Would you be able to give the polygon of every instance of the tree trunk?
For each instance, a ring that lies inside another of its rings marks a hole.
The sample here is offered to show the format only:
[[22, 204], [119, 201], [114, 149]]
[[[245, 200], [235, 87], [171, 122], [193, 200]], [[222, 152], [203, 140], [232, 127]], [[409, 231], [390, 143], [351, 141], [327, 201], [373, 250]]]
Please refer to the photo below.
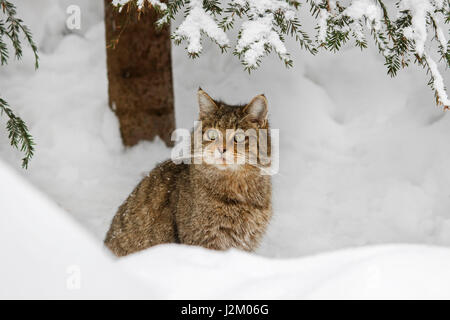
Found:
[[131, 146], [142, 140], [152, 140], [158, 135], [167, 145], [172, 146], [171, 134], [175, 127], [174, 103], [172, 73], [171, 56], [170, 26], [166, 26], [161, 30], [156, 30], [155, 25], [157, 18], [156, 10], [148, 9], [139, 15], [135, 9], [128, 12], [125, 7], [120, 14], [111, 4], [112, 0], [105, 0], [105, 20], [107, 51], [107, 63], [109, 86], [109, 105], [118, 117], [120, 124], [120, 131], [124, 145]]

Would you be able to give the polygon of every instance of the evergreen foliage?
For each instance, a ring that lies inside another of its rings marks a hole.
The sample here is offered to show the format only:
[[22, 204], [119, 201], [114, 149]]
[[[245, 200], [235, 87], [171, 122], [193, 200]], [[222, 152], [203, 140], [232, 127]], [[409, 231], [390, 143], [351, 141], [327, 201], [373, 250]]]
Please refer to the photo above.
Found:
[[[444, 26], [447, 32], [450, 19], [450, 0], [399, 0], [395, 3], [384, 0], [305, 0], [301, 1], [287, 0], [229, 0], [225, 1], [211, 0], [113, 0], [113, 4], [121, 8], [132, 5], [141, 10], [147, 5], [161, 11], [160, 25], [173, 20], [180, 11], [184, 10], [185, 19], [172, 35], [176, 45], [186, 41], [188, 54], [192, 57], [198, 57], [202, 50], [201, 39], [205, 34], [219, 45], [223, 52], [231, 46], [226, 32], [234, 28], [239, 20], [240, 24], [236, 45], [233, 52], [241, 61], [244, 67], [249, 71], [258, 67], [263, 57], [274, 51], [288, 67], [293, 65], [285, 46], [285, 37], [292, 37], [299, 43], [300, 47], [314, 54], [319, 50], [338, 51], [345, 45], [354, 45], [362, 50], [368, 47], [368, 37], [372, 38], [377, 49], [384, 59], [388, 75], [395, 77], [400, 70], [413, 64], [425, 68], [430, 77], [429, 84], [435, 93], [436, 103], [446, 109], [450, 108], [450, 102], [437, 63], [433, 60], [436, 56], [448, 69], [450, 65], [450, 45], [445, 37]], [[302, 26], [298, 17], [298, 11], [304, 8], [308, 9], [317, 22], [316, 35], [312, 38]]]
[[[14, 55], [17, 60], [21, 60], [23, 53], [21, 38], [22, 34], [25, 42], [29, 44], [34, 54], [35, 62], [35, 68], [39, 67], [39, 60], [37, 52], [37, 47], [33, 40], [31, 33], [27, 26], [23, 24], [23, 21], [17, 17], [17, 13], [15, 5], [6, 0], [0, 0], [0, 10], [3, 15], [0, 18], [0, 65], [6, 65], [11, 55], [8, 49], [7, 40], [11, 43]], [[15, 147], [25, 154], [21, 162], [23, 168], [28, 168], [29, 162], [34, 153], [34, 148], [35, 144], [24, 121], [14, 113], [6, 101], [0, 98], [0, 116], [5, 115], [8, 119], [6, 127], [11, 146]]]

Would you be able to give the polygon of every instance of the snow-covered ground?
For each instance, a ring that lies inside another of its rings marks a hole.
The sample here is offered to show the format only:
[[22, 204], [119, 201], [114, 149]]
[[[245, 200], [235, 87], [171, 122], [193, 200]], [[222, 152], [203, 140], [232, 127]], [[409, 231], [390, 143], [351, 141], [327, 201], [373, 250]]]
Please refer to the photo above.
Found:
[[[201, 248], [178, 245], [158, 246], [121, 259], [114, 259], [106, 249], [101, 247], [92, 235], [73, 221], [71, 216], [56, 206], [53, 201], [28, 184], [25, 180], [0, 161], [0, 176], [8, 188], [2, 191], [2, 200], [0, 204], [0, 233], [2, 256], [0, 267], [0, 298], [61, 298], [65, 299], [90, 298], [159, 298], [204, 299], [209, 298], [242, 299], [343, 298], [347, 299], [408, 298], [450, 298], [450, 249], [413, 245], [389, 245], [342, 250], [336, 252], [294, 259], [272, 259], [234, 250], [222, 253]], [[17, 194], [23, 195], [27, 201], [17, 201]]]
[[[274, 177], [274, 219], [258, 253], [261, 257], [235, 251], [220, 253], [174, 245], [158, 247], [114, 263], [108, 263], [109, 256], [101, 250], [103, 237], [116, 210], [142, 176], [152, 169], [155, 163], [169, 157], [170, 151], [160, 142], [145, 142], [127, 150], [122, 147], [116, 118], [107, 106], [107, 90], [104, 31], [101, 0], [19, 0], [19, 13], [31, 28], [40, 47], [41, 68], [35, 73], [31, 55], [27, 52], [23, 62], [0, 68], [0, 93], [27, 123], [37, 143], [37, 151], [28, 171], [20, 169], [20, 154], [10, 148], [6, 135], [0, 133], [0, 157], [57, 203], [93, 235], [93, 239], [79, 247], [97, 246], [84, 259], [96, 259], [97, 252], [103, 269], [110, 268], [112, 278], [118, 265], [133, 277], [140, 277], [156, 287], [148, 297], [232, 297], [232, 291], [239, 297], [400, 297], [450, 297], [450, 250], [420, 246], [394, 246], [352, 249], [315, 257], [298, 257], [332, 250], [376, 244], [408, 243], [450, 246], [450, 182], [449, 147], [450, 122], [448, 115], [434, 105], [432, 92], [426, 85], [425, 71], [414, 69], [404, 71], [395, 79], [388, 78], [381, 59], [374, 50], [345, 49], [339, 54], [321, 53], [314, 57], [289, 44], [296, 66], [288, 71], [276, 57], [267, 58], [260, 69], [248, 76], [233, 55], [220, 55], [220, 50], [210, 43], [205, 43], [205, 52], [198, 60], [190, 60], [182, 47], [173, 47], [177, 127], [191, 128], [197, 112], [195, 90], [200, 86], [213, 96], [232, 102], [246, 102], [258, 93], [265, 93], [269, 100], [271, 126], [280, 129], [280, 173]], [[46, 207], [20, 207], [29, 199], [17, 189], [12, 193], [2, 164], [0, 192], [0, 208], [2, 219], [17, 228], [8, 238], [39, 243], [53, 230], [35, 230], [33, 238], [21, 233], [19, 215], [45, 217]], [[66, 7], [75, 3], [82, 7], [82, 29], [73, 33], [65, 29]], [[197, 292], [188, 291], [191, 274], [203, 275]], [[8, 243], [7, 256], [14, 261], [19, 255], [12, 243]], [[177, 274], [164, 283], [155, 272]], [[222, 290], [215, 291], [205, 288], [212, 281], [217, 281], [215, 288], [222, 284]], [[67, 242], [76, 252], [76, 236]], [[39, 258], [54, 261], [48, 251]], [[9, 277], [8, 288], [14, 288], [14, 277]], [[1, 232], [0, 239], [5, 243], [8, 233]], [[40, 252], [26, 251], [36, 259]], [[448, 85], [449, 71], [442, 70]], [[344, 286], [350, 279], [354, 285], [349, 288]], [[62, 218], [64, 224], [70, 224], [70, 218]], [[73, 225], [68, 231], [81, 230]], [[172, 291], [180, 283], [180, 292]], [[7, 265], [5, 270], [14, 270], [12, 265]]]

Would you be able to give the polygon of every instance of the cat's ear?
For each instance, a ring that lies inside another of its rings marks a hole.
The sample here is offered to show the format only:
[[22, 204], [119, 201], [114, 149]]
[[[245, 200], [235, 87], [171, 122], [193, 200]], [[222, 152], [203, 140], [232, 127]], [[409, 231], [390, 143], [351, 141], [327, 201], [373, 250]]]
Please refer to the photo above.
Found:
[[217, 106], [212, 98], [204, 91], [200, 88], [199, 88], [198, 92], [198, 96], [199, 110], [200, 118], [204, 117], [212, 113], [217, 110]]
[[263, 94], [262, 94], [253, 98], [251, 102], [243, 109], [247, 113], [246, 118], [247, 116], [250, 121], [253, 121], [259, 123], [260, 125], [264, 124], [267, 119], [268, 111], [268, 102], [266, 98]]

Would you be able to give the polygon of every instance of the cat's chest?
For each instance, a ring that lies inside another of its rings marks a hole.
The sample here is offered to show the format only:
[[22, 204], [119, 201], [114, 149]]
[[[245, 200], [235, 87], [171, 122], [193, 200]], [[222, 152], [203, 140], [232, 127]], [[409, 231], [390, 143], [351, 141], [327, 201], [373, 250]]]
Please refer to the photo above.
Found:
[[218, 203], [213, 206], [205, 207], [193, 221], [193, 225], [200, 233], [200, 239], [209, 237], [216, 247], [224, 249], [232, 247], [240, 248], [246, 250], [251, 250], [256, 244], [265, 230], [270, 216], [269, 209], [261, 209], [237, 203], [229, 204], [231, 203]]
[[209, 199], [209, 201], [202, 201], [195, 209], [193, 216], [196, 225], [200, 228], [213, 232], [217, 232], [237, 238], [240, 237], [245, 237], [249, 234], [253, 234], [263, 227], [268, 220], [270, 215], [270, 208], [262, 208], [251, 205], [245, 201], [241, 202], [234, 198], [228, 199]]
[[265, 183], [261, 183], [252, 179], [245, 180], [243, 179], [226, 179], [219, 181], [214, 181], [210, 184], [205, 184], [200, 188], [194, 189], [194, 195], [197, 200], [205, 199], [214, 202], [219, 201], [221, 206], [226, 210], [229, 205], [233, 211], [234, 210], [244, 208], [248, 206], [258, 206], [270, 200], [270, 192], [266, 192], [271, 188], [267, 188]]
[[[251, 250], [255, 247], [262, 235], [270, 218], [271, 212], [270, 200], [264, 202], [258, 201], [250, 201], [247, 194], [240, 192], [236, 192], [230, 193], [229, 191], [221, 192], [198, 189], [196, 193], [186, 193], [182, 200], [178, 203], [179, 209], [176, 215], [180, 240], [184, 243], [200, 245], [210, 248], [219, 249], [225, 249], [233, 247], [240, 248], [246, 250]], [[181, 206], [183, 202], [190, 203], [188, 207]], [[260, 199], [264, 195], [260, 195], [255, 197]]]

